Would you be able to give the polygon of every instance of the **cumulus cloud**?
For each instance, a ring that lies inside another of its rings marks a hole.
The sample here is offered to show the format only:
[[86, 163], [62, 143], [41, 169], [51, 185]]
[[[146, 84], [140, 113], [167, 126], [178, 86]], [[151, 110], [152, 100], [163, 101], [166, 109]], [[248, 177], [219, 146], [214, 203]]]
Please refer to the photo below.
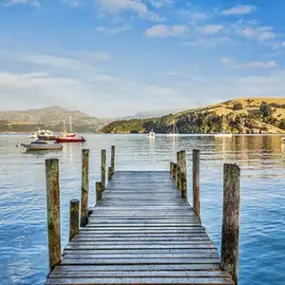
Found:
[[175, 25], [171, 26], [163, 25], [156, 25], [146, 30], [144, 34], [148, 37], [157, 38], [176, 37], [180, 37], [184, 36], [188, 33], [188, 29], [186, 26], [182, 25]]
[[272, 27], [260, 26], [258, 27], [245, 27], [237, 30], [238, 35], [242, 36], [248, 39], [253, 39], [263, 41], [271, 40], [275, 38], [276, 36], [274, 32], [272, 31], [273, 29]]
[[95, 0], [95, 2], [104, 12], [113, 13], [118, 13], [122, 11], [133, 11], [139, 13], [147, 13], [148, 9], [146, 4], [138, 0]]
[[227, 10], [223, 10], [221, 13], [222, 15], [229, 16], [233, 15], [237, 16], [242, 15], [249, 14], [253, 12], [257, 9], [257, 7], [252, 5], [237, 5]]
[[197, 29], [201, 32], [201, 33], [207, 35], [211, 35], [215, 34], [219, 32], [223, 29], [223, 25], [207, 25], [205, 26]]

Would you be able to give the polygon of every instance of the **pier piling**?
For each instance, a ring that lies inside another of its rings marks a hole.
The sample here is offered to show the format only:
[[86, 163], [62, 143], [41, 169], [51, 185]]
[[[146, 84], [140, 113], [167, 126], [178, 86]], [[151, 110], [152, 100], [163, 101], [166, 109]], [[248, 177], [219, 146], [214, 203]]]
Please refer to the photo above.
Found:
[[102, 183], [100, 182], [96, 182], [96, 202], [100, 201], [102, 198]]
[[223, 211], [222, 234], [221, 257], [221, 268], [231, 274], [235, 285], [239, 284], [238, 283], [238, 262], [239, 240], [239, 223], [240, 201], [240, 168], [235, 164], [224, 164], [224, 190]]
[[80, 200], [74, 199], [70, 201], [70, 222], [69, 241], [71, 241], [74, 237], [74, 236], [78, 234], [79, 230], [79, 201]]
[[187, 176], [186, 159], [186, 151], [184, 150], [180, 152], [180, 165], [181, 163], [180, 170], [180, 184], [181, 196], [183, 199], [187, 199]]
[[101, 177], [102, 189], [104, 192], [104, 190], [106, 186], [106, 150], [104, 149], [102, 150], [101, 151]]
[[89, 179], [88, 175], [89, 171], [89, 150], [87, 149], [83, 149], [82, 152], [82, 178], [81, 197], [81, 213], [80, 226], [83, 227], [88, 223], [88, 201], [89, 183]]
[[49, 267], [52, 271], [54, 267], [60, 263], [61, 259], [61, 245], [60, 222], [60, 200], [59, 177], [59, 159], [48, 159], [45, 161], [46, 171], [46, 180], [47, 202], [47, 215], [48, 237], [49, 259]]
[[196, 149], [194, 149], [193, 152], [192, 163], [193, 161], [193, 190], [192, 188], [193, 194], [193, 207], [196, 214], [200, 219], [200, 151]]
[[112, 145], [111, 148], [111, 162], [112, 176], [113, 176], [115, 169], [115, 145]]

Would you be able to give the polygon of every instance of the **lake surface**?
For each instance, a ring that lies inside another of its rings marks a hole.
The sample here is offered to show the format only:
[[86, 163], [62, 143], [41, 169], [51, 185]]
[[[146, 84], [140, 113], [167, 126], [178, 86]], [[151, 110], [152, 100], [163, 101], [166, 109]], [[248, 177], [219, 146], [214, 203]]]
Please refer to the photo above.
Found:
[[[188, 194], [191, 199], [191, 152], [193, 148], [201, 149], [201, 197], [202, 221], [213, 241], [220, 247], [221, 235], [223, 164], [227, 162], [236, 162], [241, 168], [240, 284], [244, 285], [278, 285], [285, 284], [285, 150], [282, 146], [280, 136], [240, 136], [229, 138], [217, 138], [210, 136], [182, 136], [177, 138], [160, 136], [150, 140], [145, 135], [86, 135], [87, 141], [83, 146], [90, 149], [90, 191], [89, 202], [91, 207], [95, 204], [94, 183], [100, 180], [100, 150], [105, 147], [108, 151], [108, 164], [111, 145], [116, 144], [116, 170], [167, 170], [170, 161], [175, 159], [177, 150], [186, 149], [188, 156]], [[0, 135], [0, 285], [43, 285], [48, 269], [46, 213], [45, 172], [44, 163], [46, 158], [55, 157], [60, 158], [61, 215], [62, 247], [68, 242], [69, 200], [80, 199], [81, 169], [81, 144], [65, 144], [62, 152], [35, 154], [22, 153], [16, 145], [27, 140], [27, 136], [19, 135]]]

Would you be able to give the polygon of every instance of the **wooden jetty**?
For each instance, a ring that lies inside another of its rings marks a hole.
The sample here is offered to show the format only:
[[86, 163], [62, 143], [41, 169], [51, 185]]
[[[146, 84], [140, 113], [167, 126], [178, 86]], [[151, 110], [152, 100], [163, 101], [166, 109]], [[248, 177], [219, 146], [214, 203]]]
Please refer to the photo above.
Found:
[[224, 169], [224, 198], [221, 259], [216, 247], [210, 239], [201, 223], [200, 210], [200, 187], [199, 183], [200, 169], [200, 154], [198, 150], [193, 150], [193, 209], [187, 201], [186, 152], [181, 150], [177, 156], [177, 163], [170, 162], [170, 171], [115, 171], [115, 149], [113, 145], [112, 150], [111, 165], [108, 169], [108, 183], [105, 182], [106, 150], [102, 151], [101, 169], [102, 173], [102, 181], [96, 183], [97, 203], [93, 208], [87, 210], [88, 196], [88, 150], [83, 150], [81, 217], [79, 220], [79, 201], [72, 200], [70, 206], [70, 241], [62, 253], [60, 246], [60, 215], [58, 173], [58, 160], [47, 160], [46, 165], [50, 271], [45, 284], [54, 285], [129, 284], [177, 284], [214, 285], [238, 284], [239, 189], [240, 170], [236, 164], [225, 164]]

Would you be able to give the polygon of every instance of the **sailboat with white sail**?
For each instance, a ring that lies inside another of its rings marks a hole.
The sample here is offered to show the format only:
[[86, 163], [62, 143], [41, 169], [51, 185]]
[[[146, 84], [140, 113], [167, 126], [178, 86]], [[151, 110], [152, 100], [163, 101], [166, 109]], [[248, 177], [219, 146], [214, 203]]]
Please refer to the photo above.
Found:
[[222, 132], [220, 133], [215, 134], [215, 137], [232, 137], [232, 133], [227, 133], [225, 130], [225, 117], [224, 112], [225, 114], [224, 110], [224, 106], [223, 108], [222, 119]]
[[172, 123], [173, 127], [173, 128], [171, 132], [166, 135], [168, 136], [173, 136], [171, 137], [175, 136], [179, 136], [179, 131], [176, 125], [174, 119], [173, 121], [173, 125]]

